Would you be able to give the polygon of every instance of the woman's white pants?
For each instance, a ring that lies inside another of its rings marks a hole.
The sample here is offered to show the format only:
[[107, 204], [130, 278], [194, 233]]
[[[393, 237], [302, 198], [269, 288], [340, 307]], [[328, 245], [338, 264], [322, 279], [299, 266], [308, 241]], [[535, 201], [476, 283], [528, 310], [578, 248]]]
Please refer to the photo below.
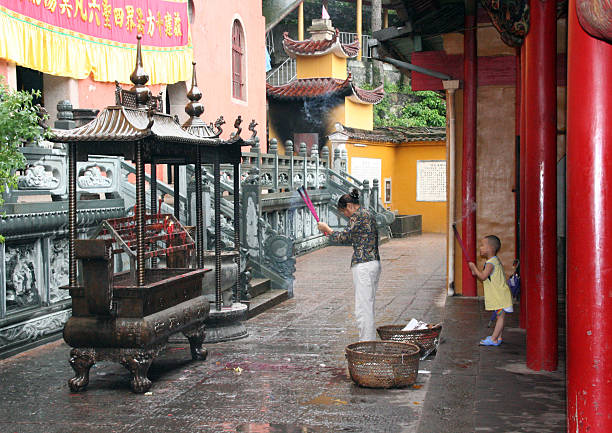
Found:
[[375, 315], [375, 297], [378, 285], [381, 269], [380, 261], [370, 261], [370, 262], [355, 264], [352, 269], [355, 293], [355, 313], [359, 334], [359, 341], [371, 341], [376, 340]]

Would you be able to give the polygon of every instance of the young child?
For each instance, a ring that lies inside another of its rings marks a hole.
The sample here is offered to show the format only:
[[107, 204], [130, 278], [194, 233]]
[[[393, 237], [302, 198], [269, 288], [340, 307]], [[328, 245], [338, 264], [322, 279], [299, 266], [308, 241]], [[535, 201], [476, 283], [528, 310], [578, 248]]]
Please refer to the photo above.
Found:
[[511, 292], [507, 284], [503, 266], [496, 254], [501, 247], [501, 243], [498, 237], [493, 235], [488, 235], [480, 241], [480, 254], [487, 259], [483, 270], [479, 271], [473, 262], [469, 262], [469, 267], [473, 275], [483, 282], [485, 301], [485, 310], [495, 310], [497, 315], [497, 319], [493, 334], [480, 341], [480, 345], [489, 346], [499, 346], [502, 342], [502, 335], [505, 314], [513, 312]]

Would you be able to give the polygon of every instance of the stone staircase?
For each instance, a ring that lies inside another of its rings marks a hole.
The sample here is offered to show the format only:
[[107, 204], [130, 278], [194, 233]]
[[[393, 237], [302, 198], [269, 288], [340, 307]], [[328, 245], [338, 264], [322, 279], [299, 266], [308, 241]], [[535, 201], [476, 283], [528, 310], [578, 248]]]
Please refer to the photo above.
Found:
[[247, 317], [250, 318], [254, 317], [288, 299], [288, 291], [284, 289], [273, 289], [271, 286], [271, 280], [267, 278], [254, 278], [251, 282], [249, 292], [253, 298], [248, 302], [249, 306]]

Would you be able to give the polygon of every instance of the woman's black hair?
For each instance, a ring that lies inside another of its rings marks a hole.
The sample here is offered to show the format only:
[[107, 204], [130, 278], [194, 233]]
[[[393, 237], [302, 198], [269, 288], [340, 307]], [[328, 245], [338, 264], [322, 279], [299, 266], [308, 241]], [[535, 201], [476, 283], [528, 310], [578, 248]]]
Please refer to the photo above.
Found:
[[350, 193], [345, 194], [340, 197], [338, 201], [338, 209], [344, 209], [346, 208], [348, 203], [359, 204], [360, 204], [359, 199], [359, 192], [357, 189], [353, 188]]

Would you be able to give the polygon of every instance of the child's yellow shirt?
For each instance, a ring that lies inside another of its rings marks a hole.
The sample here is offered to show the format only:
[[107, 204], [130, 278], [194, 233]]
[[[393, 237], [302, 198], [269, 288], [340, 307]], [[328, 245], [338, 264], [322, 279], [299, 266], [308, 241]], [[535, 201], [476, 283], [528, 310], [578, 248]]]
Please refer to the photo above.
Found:
[[483, 281], [485, 302], [485, 310], [495, 310], [512, 307], [512, 299], [510, 290], [507, 284], [502, 262], [495, 256], [486, 261], [485, 268], [487, 263], [491, 263], [493, 266], [493, 270], [489, 276]]

